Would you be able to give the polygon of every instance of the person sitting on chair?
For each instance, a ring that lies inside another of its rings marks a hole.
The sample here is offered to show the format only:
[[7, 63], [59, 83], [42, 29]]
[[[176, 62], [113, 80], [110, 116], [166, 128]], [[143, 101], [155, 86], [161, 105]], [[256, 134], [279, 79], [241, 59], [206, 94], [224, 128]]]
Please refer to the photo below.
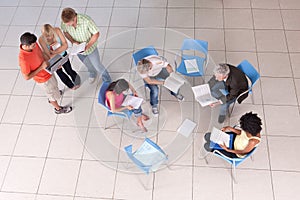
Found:
[[[261, 119], [254, 113], [250, 112], [245, 114], [240, 118], [240, 126], [241, 130], [228, 126], [223, 127], [221, 130], [228, 133], [229, 134], [234, 134], [233, 137], [233, 149], [230, 149], [223, 144], [218, 144], [224, 149], [222, 150], [218, 150], [223, 154], [231, 158], [242, 158], [244, 157], [256, 147], [260, 144], [261, 140], [261, 135], [260, 133], [262, 129], [261, 125], [262, 125]], [[206, 133], [204, 137], [206, 141], [205, 145], [204, 143], [204, 147], [207, 151], [211, 151], [215, 150], [209, 147], [210, 141], [210, 137], [211, 133]]]
[[138, 96], [136, 91], [132, 86], [132, 85], [128, 83], [125, 79], [119, 79], [119, 80], [112, 82], [108, 87], [106, 91], [106, 102], [108, 106], [111, 110], [113, 112], [120, 112], [127, 109], [132, 110], [135, 115], [137, 119], [137, 124], [141, 129], [143, 132], [147, 132], [147, 130], [144, 126], [143, 124], [143, 120], [145, 121], [150, 120], [148, 116], [142, 113], [142, 110], [140, 106], [138, 109], [134, 109], [131, 105], [126, 106], [122, 106], [122, 104], [126, 96], [122, 93], [130, 88], [134, 96]]
[[[165, 61], [160, 57], [156, 55], [152, 55], [147, 57], [146, 57], [138, 62], [137, 69], [138, 72], [143, 79], [145, 83], [145, 86], [149, 88], [150, 90], [150, 104], [152, 107], [152, 112], [156, 117], [159, 113], [158, 106], [158, 85], [163, 85], [165, 80], [173, 71], [172, 67], [169, 63]], [[175, 96], [179, 101], [183, 101], [184, 97], [180, 94], [179, 93], [175, 94], [174, 92], [170, 91], [171, 95]]]
[[[219, 123], [224, 123], [230, 104], [232, 104], [240, 94], [248, 90], [248, 83], [247, 79], [245, 75], [241, 70], [234, 66], [229, 64], [219, 64], [214, 71], [214, 76], [210, 79], [208, 83], [210, 87], [212, 96], [216, 98], [221, 100], [223, 103], [221, 106], [219, 115], [218, 120]], [[237, 99], [238, 103], [241, 103], [249, 95], [246, 93]], [[213, 107], [221, 103], [217, 102], [210, 105], [212, 107]], [[226, 91], [227, 94], [223, 94], [225, 93], [221, 90]]]

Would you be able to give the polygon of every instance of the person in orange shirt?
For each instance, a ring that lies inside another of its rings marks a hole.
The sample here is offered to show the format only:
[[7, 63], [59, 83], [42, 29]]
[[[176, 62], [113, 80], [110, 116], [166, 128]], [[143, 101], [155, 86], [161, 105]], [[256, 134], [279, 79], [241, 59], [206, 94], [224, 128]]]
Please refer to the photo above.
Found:
[[39, 46], [36, 42], [37, 38], [33, 33], [26, 32], [20, 36], [20, 41], [19, 64], [20, 68], [25, 80], [29, 80], [33, 78], [36, 83], [44, 89], [48, 98], [49, 103], [51, 103], [54, 107], [56, 114], [67, 113], [72, 112], [72, 106], [60, 106], [57, 101], [61, 96], [56, 78], [47, 72], [45, 69], [49, 64], [48, 59], [50, 58], [45, 54], [43, 54]]

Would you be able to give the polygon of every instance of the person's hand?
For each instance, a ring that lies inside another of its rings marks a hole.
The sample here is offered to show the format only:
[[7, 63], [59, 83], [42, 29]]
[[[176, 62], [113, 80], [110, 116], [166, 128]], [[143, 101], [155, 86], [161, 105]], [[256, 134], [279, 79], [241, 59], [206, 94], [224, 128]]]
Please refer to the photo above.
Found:
[[219, 144], [219, 146], [223, 148], [223, 149], [227, 151], [228, 149], [225, 144], [224, 142], [223, 144]]
[[59, 66], [58, 69], [60, 69], [64, 66]]
[[226, 131], [230, 131], [231, 126], [230, 128], [230, 126], [226, 126], [222, 128], [221, 131], [226, 132]]
[[212, 108], [220, 104], [219, 102], [215, 102], [217, 103], [212, 103], [208, 105]]
[[133, 106], [129, 105], [125, 107], [129, 110], [133, 110], [134, 109]]
[[133, 96], [138, 97], [138, 95], [136, 91], [134, 91], [133, 94]]
[[42, 69], [44, 69], [51, 64], [47, 61], [44, 61], [42, 64]]

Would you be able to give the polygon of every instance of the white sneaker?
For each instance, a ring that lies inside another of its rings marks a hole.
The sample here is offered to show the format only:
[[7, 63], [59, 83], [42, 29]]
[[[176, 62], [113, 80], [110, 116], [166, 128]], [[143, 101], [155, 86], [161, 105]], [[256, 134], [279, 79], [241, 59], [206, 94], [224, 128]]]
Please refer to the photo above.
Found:
[[154, 116], [158, 116], [159, 112], [158, 107], [152, 107], [152, 112]]
[[95, 82], [96, 78], [97, 77], [89, 77], [88, 82], [89, 80], [89, 84], [93, 84]]

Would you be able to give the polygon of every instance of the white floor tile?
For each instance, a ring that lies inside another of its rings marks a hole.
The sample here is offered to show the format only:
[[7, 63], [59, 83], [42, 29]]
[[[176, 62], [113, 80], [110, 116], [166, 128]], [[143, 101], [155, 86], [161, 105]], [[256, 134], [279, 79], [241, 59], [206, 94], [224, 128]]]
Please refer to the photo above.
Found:
[[0, 156], [0, 164], [1, 162], [0, 169], [0, 184], [2, 185], [3, 182], [7, 171], [10, 160], [10, 157], [8, 156]]
[[299, 184], [299, 178], [300, 174], [297, 172], [289, 172], [279, 171], [275, 171], [273, 172], [272, 173], [272, 177], [274, 190], [274, 194], [276, 198], [276, 199], [281, 200], [295, 198], [295, 199], [300, 198], [299, 192], [297, 187], [293, 187]]
[[131, 27], [135, 27], [137, 23], [138, 15], [138, 9], [136, 8], [114, 8], [112, 12], [111, 23], [110, 21], [110, 26], [120, 26]]
[[36, 200], [73, 200], [73, 197], [63, 196], [46, 195], [37, 195]]
[[111, 13], [112, 9], [106, 8], [87, 8], [86, 13], [89, 16], [93, 19], [97, 26], [108, 26], [110, 21]]
[[7, 123], [21, 123], [23, 122], [30, 99], [30, 97], [28, 96], [11, 96], [11, 97], [7, 106], [3, 117], [2, 122]]
[[14, 153], [14, 155], [19, 156], [31, 156], [42, 157], [46, 157], [50, 143], [53, 132], [53, 127], [51, 126], [28, 125], [27, 125], [23, 125], [20, 132]]
[[293, 72], [294, 77], [296, 78], [300, 78], [300, 71], [299, 67], [296, 66], [299, 66], [300, 62], [300, 54], [298, 53], [291, 53], [290, 55], [290, 59]]
[[231, 51], [254, 51], [256, 50], [255, 45], [254, 34], [253, 30], [237, 29], [228, 29], [226, 30], [225, 31], [225, 40], [226, 50]]
[[250, 8], [251, 6], [251, 1], [249, 0], [227, 0], [229, 1], [225, 1], [224, 4], [224, 8]]
[[78, 176], [80, 161], [69, 160], [51, 159], [47, 159], [44, 171], [42, 177], [38, 193], [43, 194], [74, 195], [75, 191], [76, 184]]
[[[47, 24], [47, 23], [53, 26], [55, 26], [55, 20], [58, 18], [60, 18], [60, 12], [59, 14], [60, 9], [57, 7], [52, 7], [48, 8], [43, 8], [43, 10], [41, 12], [41, 16], [39, 17], [39, 21], [37, 23], [39, 26], [37, 28], [38, 31], [40, 31], [43, 24]], [[42, 34], [40, 33], [37, 35], [39, 36]]]
[[138, 26], [141, 27], [165, 27], [166, 23], [166, 9], [164, 8], [141, 8], [139, 17]]
[[254, 25], [255, 29], [283, 29], [283, 26], [281, 14], [280, 10], [270, 10], [256, 9], [254, 10], [253, 11]]
[[14, 157], [11, 161], [2, 189], [4, 191], [15, 192], [13, 191], [20, 192], [24, 192], [33, 193], [37, 192], [45, 160], [46, 159], [38, 158], [30, 158]]
[[300, 35], [300, 31], [286, 31], [285, 33], [286, 35], [288, 48], [289, 50], [289, 52], [300, 52], [300, 48], [299, 47], [300, 41], [299, 37]]
[[196, 9], [195, 12], [195, 27], [198, 28], [223, 28], [223, 13], [222, 9]]
[[228, 9], [224, 10], [224, 16], [225, 28], [239, 28], [252, 29], [253, 27], [253, 23], [251, 10], [249, 9]]
[[[257, 30], [255, 31], [257, 50], [259, 52], [287, 52], [287, 46], [285, 36], [283, 31], [281, 30]], [[276, 37], [276, 41], [275, 39]]]
[[3, 20], [4, 18], [6, 19], [1, 21], [3, 22], [0, 22], [0, 25], [8, 25], [10, 24], [16, 9], [15, 7], [0, 7], [0, 16]]
[[[19, 49], [15, 47], [6, 47], [2, 46], [0, 49], [1, 58], [2, 56], [7, 59], [2, 59], [1, 63], [0, 64], [0, 69], [3, 70], [9, 69], [12, 70], [18, 70], [20, 69], [19, 65], [18, 60]], [[5, 40], [7, 39], [3, 40], [3, 44], [7, 41]], [[8, 32], [7, 35], [12, 34]]]
[[1, 87], [0, 90], [0, 94], [11, 94], [16, 80], [17, 79], [18, 71], [16, 70], [1, 70], [0, 79], [0, 83]]
[[20, 125], [4, 124], [0, 124], [0, 144], [0, 155], [11, 155], [14, 149], [20, 129]]
[[[9, 26], [9, 28], [6, 35], [5, 39], [3, 43], [3, 45], [8, 46], [13, 46], [16, 52], [18, 50], [19, 53], [19, 49], [18, 48], [20, 44], [20, 40], [19, 39], [22, 34], [26, 32], [30, 32], [33, 33], [35, 29], [35, 26], [31, 25], [25, 25], [21, 23], [17, 26]], [[15, 54], [14, 57], [16, 59], [18, 54]], [[13, 66], [16, 67], [20, 65], [18, 65], [17, 66]], [[30, 12], [29, 10], [28, 12]], [[16, 63], [18, 64], [18, 62]]]
[[265, 1], [257, 0], [251, 0], [251, 4], [252, 8], [256, 8], [271, 9], [279, 9], [279, 1], [277, 0], [263, 0]]
[[22, 199], [23, 200], [35, 200], [35, 194], [28, 194], [16, 193], [12, 193], [0, 192], [0, 197], [1, 199], [10, 200]]
[[12, 25], [24, 25], [22, 26], [31, 25], [36, 25], [36, 24], [41, 13], [41, 7], [18, 7], [15, 14], [13, 19], [12, 21]]
[[1, 95], [0, 98], [1, 96], [0, 101], [0, 117], [2, 120], [3, 115], [8, 104], [9, 99], [9, 95]]
[[186, 8], [179, 9], [177, 8], [171, 8], [167, 10], [167, 27], [174, 28], [190, 28], [194, 26], [194, 9]]
[[282, 10], [282, 16], [284, 24], [286, 30], [300, 30], [300, 26], [296, 19], [300, 17], [300, 11], [298, 10]]

